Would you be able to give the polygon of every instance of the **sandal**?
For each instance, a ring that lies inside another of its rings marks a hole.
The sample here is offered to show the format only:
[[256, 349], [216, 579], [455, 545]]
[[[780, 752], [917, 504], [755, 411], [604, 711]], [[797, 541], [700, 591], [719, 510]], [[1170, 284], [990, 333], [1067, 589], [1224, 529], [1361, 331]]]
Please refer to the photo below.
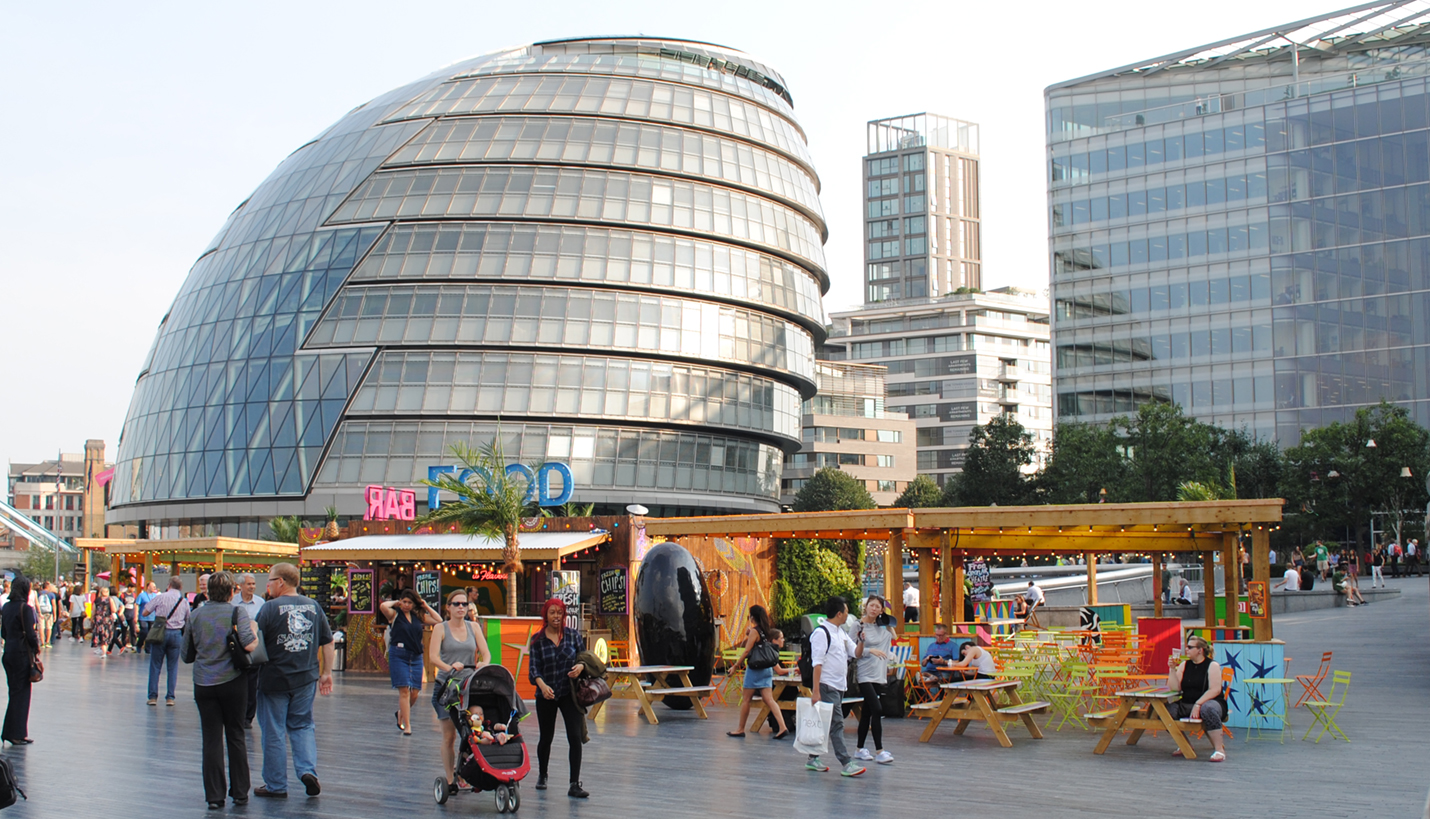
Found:
[[1218, 751], [1212, 754], [1209, 759], [1209, 762], [1219, 763], [1226, 761], [1226, 756], [1224, 752]]
[[1182, 750], [1178, 749], [1171, 753], [1175, 757], [1184, 757]]
[[734, 738], [742, 738], [746, 736], [744, 730], [739, 732], [727, 732], [727, 736]]

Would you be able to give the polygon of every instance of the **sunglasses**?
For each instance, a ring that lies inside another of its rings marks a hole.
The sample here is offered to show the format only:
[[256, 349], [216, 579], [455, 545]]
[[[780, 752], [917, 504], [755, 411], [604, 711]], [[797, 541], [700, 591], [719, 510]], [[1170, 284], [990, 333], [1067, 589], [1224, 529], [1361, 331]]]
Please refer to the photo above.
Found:
[[465, 600], [460, 602], [453, 602], [449, 603], [450, 606], [457, 607], [467, 607], [469, 604]]

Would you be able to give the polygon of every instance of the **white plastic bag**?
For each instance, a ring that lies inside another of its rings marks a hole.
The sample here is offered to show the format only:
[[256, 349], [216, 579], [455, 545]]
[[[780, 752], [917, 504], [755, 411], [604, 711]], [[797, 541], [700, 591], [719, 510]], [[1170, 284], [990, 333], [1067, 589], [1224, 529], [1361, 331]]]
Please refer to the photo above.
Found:
[[815, 705], [810, 698], [801, 697], [796, 700], [796, 726], [794, 748], [799, 753], [821, 755], [829, 753], [829, 734], [832, 717], [832, 705], [824, 700]]

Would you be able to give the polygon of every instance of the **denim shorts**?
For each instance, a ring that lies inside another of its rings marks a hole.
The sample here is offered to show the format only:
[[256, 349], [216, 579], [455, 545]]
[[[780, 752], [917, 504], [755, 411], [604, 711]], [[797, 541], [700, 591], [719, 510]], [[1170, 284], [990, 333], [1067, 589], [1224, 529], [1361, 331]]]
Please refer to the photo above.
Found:
[[414, 652], [404, 648], [394, 646], [389, 649], [388, 657], [391, 685], [393, 689], [406, 687], [415, 691], [422, 689], [423, 661], [423, 654], [419, 652]]

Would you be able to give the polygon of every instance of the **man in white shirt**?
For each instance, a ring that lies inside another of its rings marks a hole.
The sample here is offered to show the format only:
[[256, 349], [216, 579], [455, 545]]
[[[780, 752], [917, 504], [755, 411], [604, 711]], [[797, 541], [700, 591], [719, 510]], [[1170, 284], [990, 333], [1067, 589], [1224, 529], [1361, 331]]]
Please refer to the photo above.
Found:
[[1288, 565], [1282, 580], [1273, 587], [1273, 591], [1284, 588], [1288, 591], [1299, 591], [1301, 581], [1300, 574], [1294, 565]]
[[[250, 574], [244, 574], [239, 577], [239, 597], [231, 601], [233, 605], [246, 610], [251, 622], [255, 622], [259, 611], [264, 606], [264, 600], [256, 595], [256, 579]], [[255, 665], [242, 672], [246, 678], [248, 691], [248, 703], [244, 723], [245, 729], [250, 728], [256, 714], [259, 673], [260, 669]]]
[[1273, 549], [1269, 549], [1269, 564], [1274, 565], [1277, 563], [1277, 552]]
[[906, 581], [904, 584], [902, 600], [904, 608], [904, 622], [909, 623], [913, 623], [918, 621], [919, 598], [919, 590], [910, 583]]
[[[843, 767], [841, 772], [842, 776], [856, 776], [865, 772], [865, 768], [852, 759], [844, 744], [842, 702], [848, 686], [847, 671], [850, 659], [863, 652], [844, 631], [843, 626], [848, 617], [848, 604], [841, 596], [834, 596], [825, 604], [824, 611], [827, 618], [810, 637], [812, 674], [811, 699], [816, 706], [822, 700], [828, 701], [832, 707], [829, 732], [830, 746]], [[817, 755], [810, 755], [806, 767], [813, 771], [824, 772], [830, 769]]]
[[1024, 596], [1030, 608], [1042, 603], [1044, 599], [1044, 595], [1040, 587], [1035, 584], [1035, 582], [1030, 580], [1027, 589], [1024, 594]]

